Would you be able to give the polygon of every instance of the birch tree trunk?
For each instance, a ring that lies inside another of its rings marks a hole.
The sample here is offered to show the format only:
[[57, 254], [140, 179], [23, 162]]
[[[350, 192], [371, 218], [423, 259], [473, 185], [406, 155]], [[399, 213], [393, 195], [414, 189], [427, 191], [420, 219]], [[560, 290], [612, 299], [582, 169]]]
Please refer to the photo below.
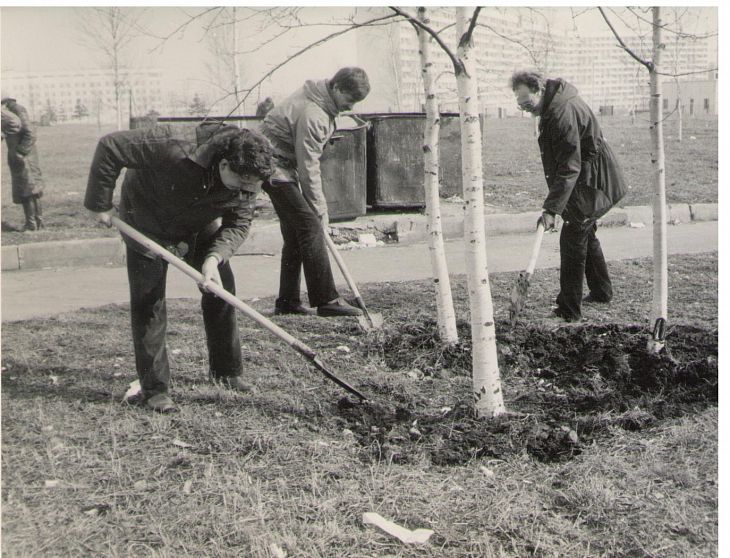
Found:
[[653, 264], [654, 268], [653, 287], [652, 320], [654, 329], [647, 346], [648, 352], [659, 353], [665, 346], [665, 332], [667, 317], [668, 279], [667, 266], [667, 216], [665, 178], [665, 164], [663, 134], [663, 114], [661, 77], [659, 73], [660, 60], [663, 47], [662, 40], [661, 8], [653, 6], [653, 62], [650, 68], [650, 124], [654, 194], [653, 199]]
[[[458, 340], [455, 315], [443, 239], [439, 191], [439, 144], [440, 116], [438, 103], [434, 91], [430, 45], [432, 37], [419, 27], [418, 31], [420, 60], [424, 87], [426, 120], [423, 139], [425, 204], [432, 274], [436, 294], [439, 335], [444, 344], [456, 344]], [[418, 11], [418, 18], [425, 26], [430, 24], [426, 7], [420, 7]]]
[[462, 170], [465, 209], [464, 238], [466, 249], [466, 266], [470, 307], [473, 351], [472, 358], [473, 390], [477, 417], [493, 417], [505, 412], [497, 357], [496, 334], [487, 262], [484, 216], [483, 180], [476, 66], [471, 57], [472, 41], [466, 34], [469, 21], [468, 8], [459, 6], [456, 10], [457, 26], [457, 35], [460, 39], [457, 54], [460, 64], [455, 68], [458, 89], [461, 126]]

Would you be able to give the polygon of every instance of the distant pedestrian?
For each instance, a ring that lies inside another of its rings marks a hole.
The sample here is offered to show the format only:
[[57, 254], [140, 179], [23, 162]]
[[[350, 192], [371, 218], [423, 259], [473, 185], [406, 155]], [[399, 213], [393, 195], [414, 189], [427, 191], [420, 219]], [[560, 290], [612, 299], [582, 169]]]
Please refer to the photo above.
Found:
[[339, 70], [332, 79], [308, 82], [267, 114], [261, 129], [274, 145], [275, 173], [262, 187], [270, 198], [280, 221], [280, 226], [284, 242], [282, 251], [279, 294], [275, 307], [276, 314], [306, 314], [310, 311], [302, 305], [300, 295], [300, 278], [303, 267], [310, 305], [317, 308], [318, 316], [355, 316], [363, 313], [340, 298], [336, 289], [325, 242], [324, 234], [329, 222], [327, 202], [323, 193], [320, 160], [325, 146], [335, 131], [335, 119], [340, 112], [347, 111], [367, 96], [371, 88], [366, 74], [361, 68], [347, 67]]
[[263, 101], [258, 104], [256, 110], [256, 116], [262, 118], [266, 116], [275, 106], [272, 97], [266, 97]]
[[[206, 282], [214, 282], [235, 295], [235, 280], [229, 261], [247, 237], [254, 213], [255, 202], [263, 180], [269, 177], [273, 169], [271, 145], [260, 133], [219, 123], [208, 123], [193, 127], [158, 126], [111, 133], [100, 139], [91, 166], [84, 204], [100, 222], [111, 225], [113, 191], [122, 169], [127, 168], [122, 187], [119, 210], [121, 219], [188, 262], [204, 276]], [[130, 307], [136, 366], [145, 405], [158, 413], [174, 410], [175, 406], [168, 394], [170, 374], [166, 343], [167, 316], [165, 295], [168, 263], [125, 236], [131, 302]], [[202, 288], [201, 304], [212, 380], [234, 390], [248, 393], [253, 388], [242, 379], [243, 367], [235, 308]]]
[[40, 200], [43, 194], [44, 182], [39, 163], [39, 159], [36, 144], [36, 136], [26, 109], [13, 98], [4, 94], [0, 101], [2, 108], [2, 133], [6, 142], [8, 154], [7, 158], [11, 176], [13, 204], [22, 204], [26, 221], [21, 231], [37, 231], [43, 228], [42, 206]]
[[[575, 87], [561, 78], [547, 80], [540, 72], [520, 71], [512, 74], [511, 85], [520, 109], [540, 117], [538, 142], [549, 192], [543, 204], [543, 211], [540, 219], [547, 229], [555, 227], [555, 215], [561, 215], [564, 221], [560, 238], [560, 289], [553, 314], [567, 321], [581, 320], [581, 302], [609, 303], [613, 296], [612, 285], [600, 243], [596, 235], [596, 221], [622, 199], [627, 190], [627, 185], [614, 153], [604, 138], [598, 121]], [[582, 299], [584, 275], [588, 283], [589, 294]]]

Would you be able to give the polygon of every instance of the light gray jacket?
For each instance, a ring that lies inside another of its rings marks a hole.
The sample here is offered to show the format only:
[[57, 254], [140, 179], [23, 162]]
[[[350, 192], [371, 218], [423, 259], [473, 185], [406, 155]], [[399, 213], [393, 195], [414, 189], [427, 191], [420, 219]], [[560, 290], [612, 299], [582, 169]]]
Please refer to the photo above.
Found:
[[276, 181], [299, 182], [303, 196], [313, 205], [318, 216], [327, 212], [327, 205], [322, 187], [320, 161], [325, 145], [335, 131], [336, 126], [335, 121], [338, 111], [327, 87], [329, 80], [313, 81], [309, 80], [298, 90], [268, 113], [262, 124], [261, 131], [273, 143], [276, 168], [271, 180]]

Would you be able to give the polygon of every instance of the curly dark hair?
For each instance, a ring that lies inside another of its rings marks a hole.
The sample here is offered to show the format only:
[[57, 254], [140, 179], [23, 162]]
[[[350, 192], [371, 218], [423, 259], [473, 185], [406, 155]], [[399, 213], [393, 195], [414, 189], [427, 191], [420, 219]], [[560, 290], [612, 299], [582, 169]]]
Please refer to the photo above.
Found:
[[273, 154], [273, 149], [268, 139], [258, 132], [248, 129], [234, 129], [226, 130], [216, 138], [221, 148], [218, 152], [217, 160], [226, 159], [229, 163], [232, 170], [239, 175], [254, 175], [266, 181], [274, 171]]
[[370, 91], [370, 85], [368, 77], [365, 71], [358, 67], [346, 67], [339, 69], [330, 81], [330, 87], [339, 86], [340, 91], [349, 95], [353, 101], [358, 102], [363, 101]]
[[514, 72], [510, 79], [510, 85], [513, 91], [520, 85], [526, 85], [533, 93], [539, 91], [545, 84], [546, 78], [539, 71], [526, 70], [528, 71], [518, 71]]

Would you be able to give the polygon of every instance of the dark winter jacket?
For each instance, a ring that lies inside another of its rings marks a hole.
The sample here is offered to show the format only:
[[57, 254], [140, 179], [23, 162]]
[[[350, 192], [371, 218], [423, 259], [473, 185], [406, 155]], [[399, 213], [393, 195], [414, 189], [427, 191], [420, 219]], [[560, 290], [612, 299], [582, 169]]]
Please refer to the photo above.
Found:
[[540, 117], [538, 142], [549, 193], [543, 205], [544, 210], [561, 215], [566, 221], [582, 223], [600, 218], [625, 196], [627, 186], [619, 165], [610, 147], [603, 137], [598, 120], [588, 106], [579, 96], [575, 87], [561, 79], [547, 80]]
[[304, 198], [313, 205], [319, 215], [327, 213], [327, 204], [322, 185], [320, 161], [325, 145], [336, 129], [337, 107], [329, 92], [328, 80], [310, 81], [269, 112], [262, 124], [261, 132], [268, 137], [274, 146], [276, 167], [272, 180], [299, 182]]
[[2, 130], [6, 142], [8, 153], [8, 163], [11, 173], [12, 192], [13, 202], [19, 204], [33, 196], [42, 197], [44, 186], [43, 177], [40, 168], [36, 146], [36, 137], [26, 110], [23, 106], [17, 103], [15, 99], [5, 97], [2, 101], [2, 111], [11, 113], [2, 119]]
[[[116, 181], [123, 168], [127, 169], [122, 188], [119, 210], [121, 219], [164, 246], [192, 242], [197, 234], [205, 231], [209, 233], [217, 218], [222, 218], [222, 223], [212, 237], [207, 255], [216, 254], [223, 262], [231, 258], [247, 236], [254, 213], [255, 202], [258, 191], [233, 191], [226, 188], [221, 181], [217, 165], [219, 158], [213, 140], [220, 134], [236, 133], [237, 128], [216, 123], [208, 123], [197, 126], [175, 126], [163, 125], [108, 134], [99, 141], [91, 166], [84, 204], [86, 208], [97, 212], [110, 210]], [[140, 246], [126, 239], [135, 250], [142, 251]]]

